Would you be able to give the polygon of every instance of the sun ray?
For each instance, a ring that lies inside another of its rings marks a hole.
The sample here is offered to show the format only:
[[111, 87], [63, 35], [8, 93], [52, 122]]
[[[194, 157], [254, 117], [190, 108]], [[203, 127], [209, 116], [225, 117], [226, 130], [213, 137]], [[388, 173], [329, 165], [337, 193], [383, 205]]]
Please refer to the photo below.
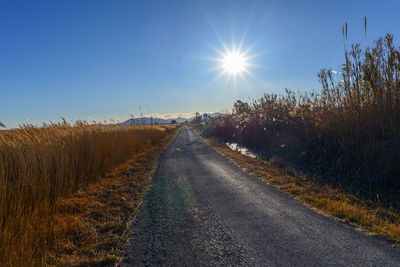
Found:
[[254, 64], [249, 62], [249, 59], [253, 58], [252, 56], [247, 54], [248, 50], [244, 52], [237, 46], [233, 42], [231, 50], [229, 49], [221, 43], [224, 47], [225, 53], [216, 48], [213, 49], [221, 56], [217, 58], [209, 58], [207, 59], [218, 63], [218, 65], [210, 71], [219, 71], [219, 74], [210, 82], [209, 87], [216, 82], [225, 74], [226, 77], [224, 84], [225, 87], [229, 80], [232, 80], [234, 88], [237, 88], [238, 84], [238, 78], [244, 82], [247, 88], [249, 86], [247, 81], [244, 75], [251, 72], [247, 69]]
[[221, 71], [207, 86], [208, 87], [209, 87], [215, 83], [223, 76], [224, 76], [225, 72]]
[[220, 47], [219, 49], [208, 44], [219, 56], [215, 58], [207, 58], [208, 60], [216, 62], [217, 66], [210, 71], [217, 71], [220, 73], [210, 82], [209, 86], [217, 82], [222, 76], [226, 77], [224, 84], [224, 88], [229, 80], [237, 90], [238, 82], [239, 79], [247, 88], [250, 88], [249, 82], [246, 78], [247, 75], [260, 81], [261, 80], [248, 69], [257, 68], [263, 67], [253, 63], [250, 61], [255, 58], [264, 53], [253, 54], [249, 52], [254, 49], [255, 43], [253, 43], [249, 46], [244, 47], [245, 40], [247, 36], [248, 29], [246, 28], [243, 33], [239, 41], [239, 43], [235, 43], [233, 38], [232, 43], [230, 48], [228, 47], [226, 42], [223, 41], [221, 37], [217, 32], [215, 28], [210, 24], [216, 36], [220, 42]]

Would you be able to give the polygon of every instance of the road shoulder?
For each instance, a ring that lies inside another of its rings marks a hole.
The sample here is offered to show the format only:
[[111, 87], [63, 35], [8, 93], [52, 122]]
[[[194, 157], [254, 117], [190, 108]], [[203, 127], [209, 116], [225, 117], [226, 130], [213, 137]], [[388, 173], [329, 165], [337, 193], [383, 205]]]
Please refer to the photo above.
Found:
[[400, 213], [396, 210], [384, 207], [371, 201], [366, 201], [344, 192], [337, 188], [333, 188], [327, 184], [322, 185], [315, 181], [307, 179], [304, 175], [298, 174], [293, 170], [282, 167], [274, 166], [273, 162], [268, 162], [261, 160], [251, 158], [229, 148], [222, 142], [214, 138], [205, 138], [202, 140], [220, 154], [244, 171], [273, 186], [286, 194], [290, 197], [297, 199], [315, 211], [330, 217], [336, 220], [349, 225], [366, 234], [380, 236], [391, 241], [394, 246], [399, 246], [400, 238]]
[[132, 224], [142, 204], [142, 200], [151, 182], [158, 163], [158, 158], [174, 139], [179, 131], [177, 127], [160, 144], [145, 149], [135, 154], [132, 158], [109, 173], [98, 182], [88, 185], [72, 195], [59, 201], [58, 206], [60, 215], [58, 225], [72, 225], [67, 233], [61, 230], [58, 234], [62, 240], [56, 247], [47, 253], [45, 261], [47, 266], [113, 266], [122, 260], [123, 248], [127, 242], [127, 238], [132, 229]]

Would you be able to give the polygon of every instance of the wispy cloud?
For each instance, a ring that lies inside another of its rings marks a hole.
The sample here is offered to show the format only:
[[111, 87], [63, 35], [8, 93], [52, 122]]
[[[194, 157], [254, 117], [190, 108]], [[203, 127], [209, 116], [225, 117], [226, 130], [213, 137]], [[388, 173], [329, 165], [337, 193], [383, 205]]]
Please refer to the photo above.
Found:
[[196, 113], [154, 113], [152, 114], [145, 115], [148, 116], [152, 115], [154, 117], [165, 119], [181, 117], [184, 118], [190, 118], [196, 115], [194, 114]]

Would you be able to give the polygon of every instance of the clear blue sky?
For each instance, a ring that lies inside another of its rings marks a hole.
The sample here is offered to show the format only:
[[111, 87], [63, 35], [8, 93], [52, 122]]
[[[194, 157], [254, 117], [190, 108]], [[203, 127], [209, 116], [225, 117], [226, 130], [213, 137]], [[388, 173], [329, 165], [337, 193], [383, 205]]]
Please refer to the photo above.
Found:
[[[81, 119], [86, 120], [127, 119], [129, 113], [139, 113], [138, 106], [143, 105], [142, 111], [165, 114], [219, 111], [228, 109], [236, 99], [246, 100], [259, 97], [266, 92], [280, 93], [287, 87], [296, 90], [319, 90], [319, 84], [316, 76], [321, 68], [337, 68], [343, 61], [342, 25], [348, 21], [350, 41], [364, 42], [363, 17], [368, 17], [368, 44], [388, 32], [394, 34], [397, 46], [400, 38], [400, 1], [220, 1], [216, 0], [208, 1], [110, 1], [92, 0], [6, 1], [0, 0], [0, 121], [11, 127], [16, 127], [21, 123], [36, 123], [44, 121], [57, 121], [62, 117], [71, 120]], [[239, 79], [235, 86], [232, 78], [226, 82], [224, 76], [214, 81], [219, 72], [214, 70], [219, 64], [207, 58], [220, 57], [214, 48], [223, 49], [220, 38], [230, 47], [233, 39], [237, 44], [246, 31], [243, 48], [251, 47], [249, 54], [259, 54], [249, 62], [258, 66], [248, 68], [255, 76], [245, 75], [246, 83]]]

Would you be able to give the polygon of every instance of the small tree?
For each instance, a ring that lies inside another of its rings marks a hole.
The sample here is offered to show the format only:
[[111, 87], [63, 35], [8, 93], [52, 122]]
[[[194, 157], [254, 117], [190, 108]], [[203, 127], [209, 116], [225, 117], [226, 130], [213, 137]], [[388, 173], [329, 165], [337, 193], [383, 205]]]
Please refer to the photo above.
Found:
[[202, 120], [202, 118], [199, 112], [196, 112], [195, 114], [195, 118], [193, 119], [193, 123], [196, 125], [200, 124]]

